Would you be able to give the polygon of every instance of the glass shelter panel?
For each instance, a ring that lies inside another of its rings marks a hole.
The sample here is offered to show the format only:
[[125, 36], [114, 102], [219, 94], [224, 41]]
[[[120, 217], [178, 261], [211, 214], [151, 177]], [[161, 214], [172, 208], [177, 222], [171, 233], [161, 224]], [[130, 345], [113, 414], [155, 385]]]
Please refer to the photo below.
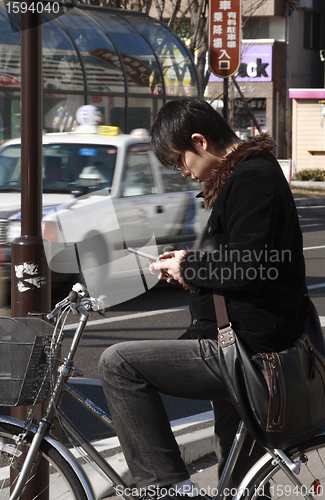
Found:
[[[20, 46], [20, 32], [13, 33], [11, 25], [10, 25], [6, 11], [0, 7], [0, 87], [15, 87], [20, 88], [21, 82]], [[16, 23], [13, 19], [12, 23]]]
[[91, 16], [103, 27], [110, 37], [119, 52], [123, 62], [127, 79], [128, 93], [135, 93], [161, 94], [163, 89], [161, 72], [156, 58], [154, 54], [146, 40], [133, 25], [131, 25], [122, 17], [107, 11], [99, 13], [95, 11], [91, 11]]
[[74, 8], [66, 15], [60, 17], [60, 20], [74, 41], [80, 53], [84, 63], [86, 73], [87, 89], [89, 91], [120, 92], [125, 93], [124, 77], [119, 58], [112, 44], [101, 28], [86, 14], [77, 8]]
[[70, 95], [51, 92], [44, 92], [43, 107], [43, 127], [46, 133], [71, 131], [77, 124], [75, 120], [76, 110], [84, 104], [84, 95]]
[[21, 124], [20, 117], [21, 119], [20, 110], [20, 96], [18, 92], [5, 91], [5, 92], [0, 91], [0, 144], [12, 138], [20, 137], [20, 122]]
[[153, 122], [156, 117], [159, 110], [163, 103], [160, 99], [141, 98], [141, 97], [134, 98], [128, 97], [128, 122], [127, 133], [129, 133], [134, 129], [139, 128], [143, 128], [149, 131]]
[[119, 127], [121, 133], [126, 133], [125, 119], [126, 109], [126, 103], [124, 97], [111, 96], [105, 96], [98, 94], [87, 97], [87, 103], [96, 106], [99, 110], [101, 114], [101, 119], [99, 125], [104, 125], [115, 126]]
[[156, 53], [160, 61], [163, 71], [165, 86], [165, 94], [171, 96], [198, 96], [198, 81], [193, 62], [185, 48], [177, 37], [166, 27], [161, 23], [152, 18], [134, 14], [125, 13], [124, 17], [141, 31], [148, 39]]
[[71, 41], [58, 22], [54, 19], [50, 20], [49, 16], [43, 14], [44, 21], [51, 21], [43, 23], [43, 70], [44, 90], [84, 90], [84, 79], [80, 59]]

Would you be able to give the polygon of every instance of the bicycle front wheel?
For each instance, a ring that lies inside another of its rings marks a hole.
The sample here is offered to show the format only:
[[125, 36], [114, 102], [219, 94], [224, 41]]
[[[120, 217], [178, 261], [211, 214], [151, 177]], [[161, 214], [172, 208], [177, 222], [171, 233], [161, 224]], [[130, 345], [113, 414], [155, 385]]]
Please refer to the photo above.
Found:
[[308, 441], [289, 450], [286, 453], [292, 461], [296, 461], [301, 460], [300, 472], [296, 475], [302, 485], [301, 491], [286, 475], [281, 469], [278, 464], [274, 464], [273, 461], [267, 463], [256, 475], [242, 494], [240, 499], [251, 500], [265, 500], [263, 499], [278, 500], [282, 499], [291, 500], [301, 500], [307, 496], [317, 499], [321, 499], [325, 498], [325, 435], [320, 435]]
[[[87, 495], [78, 477], [67, 460], [49, 443], [43, 440], [40, 451], [36, 460], [37, 464], [36, 471], [31, 474], [20, 497], [21, 500], [25, 498], [42, 499], [47, 498], [50, 500], [87, 500]], [[6, 422], [2, 422], [0, 418], [0, 500], [9, 500], [10, 496], [10, 492], [13, 488], [21, 467], [19, 460], [19, 456], [24, 447], [28, 448], [31, 442], [33, 435], [29, 433], [25, 438], [25, 444], [17, 446], [17, 436], [21, 433], [25, 433], [23, 428]]]

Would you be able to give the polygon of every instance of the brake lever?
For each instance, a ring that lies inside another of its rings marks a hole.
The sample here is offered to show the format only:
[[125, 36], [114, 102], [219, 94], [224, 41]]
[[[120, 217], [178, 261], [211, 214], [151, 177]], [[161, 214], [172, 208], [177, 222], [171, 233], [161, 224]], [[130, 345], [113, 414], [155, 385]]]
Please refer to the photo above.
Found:
[[45, 317], [49, 320], [55, 319], [54, 318], [62, 308], [63, 307], [69, 303], [69, 297], [67, 297], [57, 304], [56, 305], [54, 309], [49, 313]]
[[106, 317], [105, 310], [105, 304], [104, 299], [106, 299], [106, 296], [102, 295], [98, 298], [88, 297], [81, 300], [82, 305], [89, 311], [97, 312], [98, 313], [104, 317]]

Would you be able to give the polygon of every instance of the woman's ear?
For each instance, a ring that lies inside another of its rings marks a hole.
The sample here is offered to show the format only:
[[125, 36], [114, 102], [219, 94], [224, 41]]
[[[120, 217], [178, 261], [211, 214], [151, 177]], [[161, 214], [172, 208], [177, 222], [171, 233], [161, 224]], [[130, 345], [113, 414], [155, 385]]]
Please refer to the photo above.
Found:
[[202, 148], [205, 150], [207, 150], [208, 146], [208, 142], [207, 140], [202, 134], [198, 133], [193, 133], [191, 137], [195, 147], [199, 149]]

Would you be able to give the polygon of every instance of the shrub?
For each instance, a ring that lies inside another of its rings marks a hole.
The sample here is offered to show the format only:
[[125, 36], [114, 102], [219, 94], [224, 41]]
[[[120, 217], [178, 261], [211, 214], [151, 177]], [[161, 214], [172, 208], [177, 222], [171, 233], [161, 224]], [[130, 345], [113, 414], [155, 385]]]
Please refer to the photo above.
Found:
[[325, 181], [325, 170], [315, 169], [305, 169], [295, 174], [295, 180], [306, 181]]

